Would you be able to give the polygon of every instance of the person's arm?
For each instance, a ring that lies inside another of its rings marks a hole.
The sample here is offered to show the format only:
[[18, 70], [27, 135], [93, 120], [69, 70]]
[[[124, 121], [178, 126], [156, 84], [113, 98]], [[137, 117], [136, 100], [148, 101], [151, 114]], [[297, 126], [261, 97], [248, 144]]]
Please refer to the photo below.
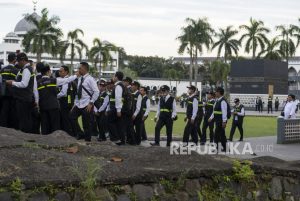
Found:
[[195, 98], [194, 97], [193, 104], [193, 113], [191, 119], [194, 120], [195, 120], [196, 117], [198, 112], [198, 100]]
[[227, 105], [226, 101], [223, 100], [221, 103], [222, 117], [222, 119], [224, 123], [227, 122]]
[[142, 100], [142, 96], [140, 95], [139, 94], [138, 99], [136, 105], [136, 109], [133, 116], [135, 116], [135, 117], [139, 114], [141, 107]]
[[115, 89], [115, 105], [117, 112], [121, 112], [122, 107], [123, 105], [122, 98], [123, 90], [121, 86], [117, 85]]
[[291, 109], [289, 115], [291, 117], [295, 115], [296, 109], [296, 104], [294, 103], [292, 104], [291, 105]]
[[78, 76], [75, 75], [71, 76], [67, 78], [59, 78], [61, 77], [57, 78], [56, 77], [56, 82], [57, 86], [61, 86], [69, 83], [77, 79], [77, 77]]
[[37, 81], [35, 76], [34, 78], [34, 82], [33, 91], [36, 105], [37, 104], [38, 106], [39, 100], [39, 95], [37, 87]]
[[157, 112], [155, 118], [158, 118], [160, 114], [160, 100], [158, 101], [158, 105]]
[[96, 81], [91, 77], [90, 78], [88, 81], [90, 82], [88, 83], [91, 88], [93, 92], [92, 91], [92, 96], [90, 102], [90, 103], [94, 103], [98, 98], [100, 93], [98, 88], [97, 85]]
[[99, 113], [105, 111], [107, 109], [109, 102], [109, 96], [107, 95], [104, 99], [102, 106], [100, 107], [98, 111]]
[[64, 84], [62, 87], [61, 91], [58, 93], [57, 98], [59, 99], [63, 97], [66, 97], [67, 96], [68, 88], [68, 84]]
[[176, 101], [174, 97], [173, 106], [173, 107], [172, 111], [173, 109], [172, 114], [172, 118], [175, 118], [177, 116], [176, 105]]
[[26, 68], [25, 68], [22, 73], [22, 80], [19, 82], [13, 81], [12, 84], [14, 87], [21, 88], [26, 88], [28, 86], [31, 76], [31, 75], [30, 71]]
[[149, 98], [146, 102], [146, 110], [144, 116], [145, 117], [149, 115], [150, 111], [150, 100]]
[[240, 116], [245, 116], [245, 111], [244, 106], [241, 110], [241, 112], [237, 113], [239, 117]]

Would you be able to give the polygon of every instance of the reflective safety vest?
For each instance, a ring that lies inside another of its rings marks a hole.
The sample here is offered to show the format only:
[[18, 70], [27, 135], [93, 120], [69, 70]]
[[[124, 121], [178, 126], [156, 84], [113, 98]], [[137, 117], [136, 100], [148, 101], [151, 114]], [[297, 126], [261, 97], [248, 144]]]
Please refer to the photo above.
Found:
[[37, 83], [38, 87], [39, 97], [39, 106], [41, 110], [48, 110], [55, 109], [59, 109], [59, 105], [57, 97], [57, 91], [58, 91], [56, 82], [56, 78], [44, 77], [42, 77]]

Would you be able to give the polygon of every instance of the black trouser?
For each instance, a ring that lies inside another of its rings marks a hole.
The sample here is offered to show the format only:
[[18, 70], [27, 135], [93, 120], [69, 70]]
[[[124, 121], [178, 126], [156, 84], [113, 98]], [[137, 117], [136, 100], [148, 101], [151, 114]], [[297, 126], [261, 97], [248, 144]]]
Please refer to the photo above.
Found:
[[114, 111], [109, 111], [108, 114], [108, 126], [110, 134], [110, 140], [113, 141], [117, 141], [121, 140], [122, 143], [125, 143], [125, 139], [126, 127], [125, 123], [126, 123], [124, 114], [121, 115], [121, 117], [117, 117], [117, 113], [114, 109]]
[[60, 130], [60, 114], [59, 109], [52, 109], [50, 110], [42, 110], [40, 111], [41, 119], [41, 133], [44, 135], [53, 133], [55, 131]]
[[199, 115], [197, 118], [196, 131], [198, 134], [200, 139], [202, 135], [201, 128], [201, 124], [203, 119], [203, 115]]
[[66, 107], [62, 106], [61, 107], [60, 111], [61, 123], [61, 129], [70, 135], [72, 135], [73, 131], [72, 133], [72, 127], [70, 117], [70, 112], [71, 108], [67, 106]]
[[38, 107], [33, 106], [32, 113], [32, 132], [35, 134], [40, 134], [41, 122], [41, 118], [40, 113]]
[[163, 118], [159, 118], [156, 124], [155, 129], [155, 143], [159, 144], [160, 140], [160, 132], [163, 126], [166, 126], [167, 140], [167, 145], [171, 145], [170, 144], [172, 140], [172, 134], [173, 124], [173, 120], [172, 118], [164, 117]]
[[142, 140], [147, 140], [147, 136], [145, 128], [145, 120], [143, 121], [142, 117], [136, 117], [135, 121], [134, 119], [135, 132], [135, 136], [136, 144], [138, 145], [140, 144]]
[[134, 121], [132, 121], [132, 115], [130, 114], [124, 114], [124, 118], [123, 116], [125, 122], [126, 130], [126, 141], [130, 144], [136, 144], [135, 133], [136, 131], [134, 129]]
[[219, 146], [219, 143], [220, 141], [223, 148], [225, 152], [226, 150], [226, 145], [227, 141], [226, 137], [225, 130], [222, 126], [222, 120], [220, 120], [215, 122], [216, 127], [215, 130], [215, 142], [217, 145], [217, 150]]
[[205, 117], [203, 123], [202, 130], [201, 143], [206, 143], [207, 137], [206, 132], [208, 127], [209, 127], [210, 135], [210, 142], [213, 143], [214, 141], [214, 121], [208, 122], [209, 117]]
[[[275, 111], [277, 112], [279, 108], [279, 105], [275, 105]], [[298, 106], [297, 105], [297, 107], [298, 107]]]
[[107, 130], [107, 117], [106, 117], [104, 112], [101, 112], [98, 117], [97, 115], [96, 118], [99, 134], [98, 139], [102, 140], [106, 140], [106, 138], [105, 134]]
[[272, 105], [268, 105], [268, 114], [271, 110], [271, 113], [273, 113]]
[[16, 118], [17, 114], [15, 110], [15, 99], [12, 97], [8, 97], [2, 97], [2, 105], [0, 115], [0, 126], [9, 128], [13, 128], [17, 129], [18, 127], [18, 123]]
[[32, 133], [32, 102], [28, 102], [21, 100], [17, 99], [19, 100], [16, 100], [16, 114], [18, 117], [18, 126], [20, 130], [26, 133]]
[[197, 127], [198, 129], [198, 122], [197, 117], [192, 125], [190, 117], [187, 122], [184, 130], [183, 141], [184, 142], [188, 143], [189, 142], [189, 138], [191, 134], [192, 141], [197, 144], [198, 142]]
[[[77, 136], [79, 139], [83, 137], [86, 139], [84, 140], [91, 140], [91, 136], [93, 125], [94, 120], [93, 109], [89, 112], [86, 111], [86, 107], [84, 108], [79, 108], [76, 106], [74, 106], [70, 112], [70, 118], [73, 132], [73, 136]], [[84, 133], [82, 130], [79, 125], [78, 120], [78, 119], [81, 115], [82, 117], [82, 122]]]
[[263, 105], [260, 104], [258, 107], [259, 112], [262, 112], [263, 110]]
[[243, 140], [243, 121], [239, 121], [235, 120], [232, 122], [232, 125], [230, 133], [230, 138], [229, 138], [231, 142], [233, 139], [233, 138], [236, 128], [237, 127], [240, 133], [240, 140]]
[[255, 106], [255, 111], [259, 111], [259, 105], [257, 103]]

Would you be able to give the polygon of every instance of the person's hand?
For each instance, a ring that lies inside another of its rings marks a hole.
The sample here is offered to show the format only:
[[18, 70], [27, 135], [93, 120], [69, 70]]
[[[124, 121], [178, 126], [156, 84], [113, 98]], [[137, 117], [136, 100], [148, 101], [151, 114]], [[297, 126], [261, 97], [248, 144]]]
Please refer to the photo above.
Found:
[[191, 124], [194, 124], [195, 122], [195, 120], [193, 119], [191, 119]]
[[228, 123], [224, 122], [222, 124], [222, 128], [226, 128], [226, 124]]
[[157, 122], [157, 117], [155, 117], [154, 120], [154, 122]]
[[209, 118], [208, 121], [209, 123], [212, 122], [212, 119]]
[[135, 120], [136, 116], [134, 114], [132, 117], [133, 122]]
[[87, 107], [86, 106], [86, 110], [89, 114], [91, 112], [94, 105], [92, 104], [94, 103], [89, 103]]
[[8, 85], [12, 85], [13, 81], [14, 80], [6, 80], [6, 84]]
[[117, 117], [121, 118], [120, 117], [122, 116], [121, 113], [122, 112], [117, 112]]

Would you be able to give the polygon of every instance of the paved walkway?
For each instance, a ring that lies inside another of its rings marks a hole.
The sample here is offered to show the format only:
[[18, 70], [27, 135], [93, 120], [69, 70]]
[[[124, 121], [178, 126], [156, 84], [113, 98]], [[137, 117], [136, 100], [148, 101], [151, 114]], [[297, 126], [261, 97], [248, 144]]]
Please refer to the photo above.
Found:
[[[269, 136], [271, 137], [265, 137], [247, 138], [237, 146], [237, 150], [241, 153], [247, 143], [248, 148], [251, 147], [252, 151], [253, 149], [254, 154], [251, 154], [247, 153], [243, 155], [243, 154], [238, 155], [236, 151], [235, 154], [225, 154], [228, 156], [233, 158], [246, 159], [247, 159], [264, 156], [270, 156], [278, 158], [284, 160], [289, 161], [300, 160], [300, 143], [292, 144], [278, 144], [276, 143], [277, 137], [273, 136]], [[148, 141], [142, 143], [142, 146], [147, 147], [151, 147], [151, 146]], [[166, 147], [166, 141], [161, 141], [161, 145], [162, 147]], [[208, 144], [207, 144], [205, 146], [212, 146]], [[174, 141], [179, 143], [181, 141]], [[205, 148], [202, 146], [201, 150]]]

